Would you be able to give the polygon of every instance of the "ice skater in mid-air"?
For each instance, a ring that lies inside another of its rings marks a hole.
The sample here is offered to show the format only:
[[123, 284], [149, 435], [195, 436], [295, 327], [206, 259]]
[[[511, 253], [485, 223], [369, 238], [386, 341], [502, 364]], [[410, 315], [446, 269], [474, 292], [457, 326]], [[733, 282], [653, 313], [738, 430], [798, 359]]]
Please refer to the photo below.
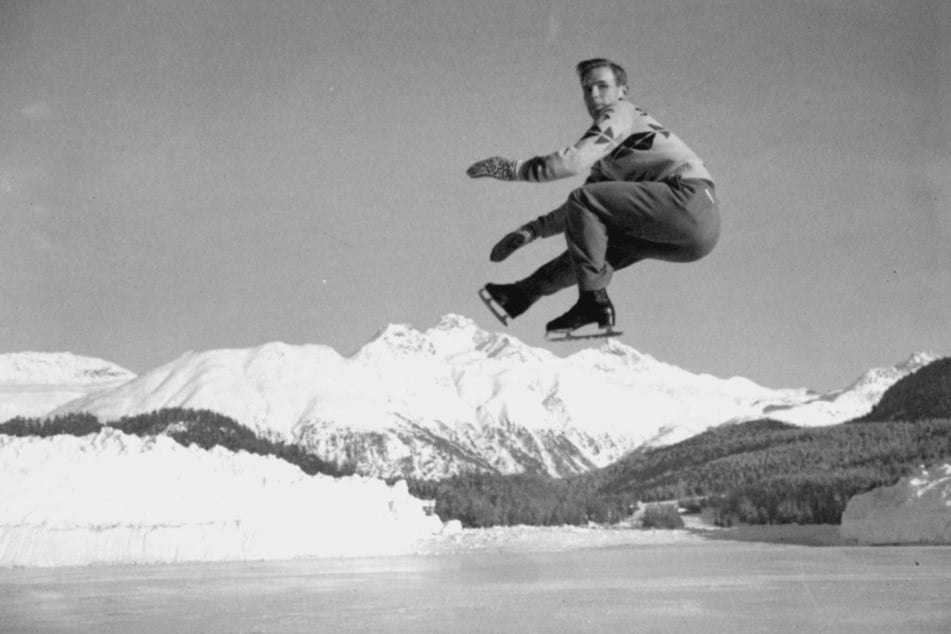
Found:
[[[489, 177], [505, 181], [545, 182], [590, 172], [583, 185], [571, 192], [563, 205], [507, 234], [492, 248], [490, 260], [498, 263], [531, 241], [564, 233], [568, 250], [544, 265], [529, 276], [510, 284], [488, 284], [479, 292], [482, 299], [503, 324], [525, 312], [538, 299], [577, 284], [580, 298], [569, 311], [546, 324], [546, 334], [550, 340], [616, 335], [614, 309], [606, 290], [614, 271], [644, 259], [684, 262], [697, 261], [715, 247], [720, 231], [719, 211], [713, 180], [698, 156], [680, 139], [642, 109], [629, 102], [626, 71], [608, 59], [590, 59], [577, 64], [585, 105], [594, 122], [574, 145], [548, 155], [516, 161], [497, 156], [476, 162], [466, 170], [471, 178]], [[583, 335], [575, 331], [595, 322], [599, 330]]]

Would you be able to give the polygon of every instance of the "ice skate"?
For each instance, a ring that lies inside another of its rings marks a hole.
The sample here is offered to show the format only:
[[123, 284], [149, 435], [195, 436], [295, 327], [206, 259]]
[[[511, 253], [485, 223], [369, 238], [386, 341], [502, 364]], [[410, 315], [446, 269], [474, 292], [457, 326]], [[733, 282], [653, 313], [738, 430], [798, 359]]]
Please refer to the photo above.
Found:
[[[604, 289], [592, 291], [581, 291], [578, 302], [565, 314], [549, 322], [546, 326], [546, 341], [566, 341], [614, 337], [624, 333], [614, 330], [615, 320], [615, 313], [613, 305]], [[597, 324], [597, 330], [586, 329], [579, 332], [579, 330], [591, 324]]]
[[479, 296], [493, 314], [502, 324], [507, 326], [509, 320], [517, 317], [523, 313], [536, 301], [537, 297], [531, 295], [520, 289], [517, 284], [498, 284], [488, 283], [479, 292]]

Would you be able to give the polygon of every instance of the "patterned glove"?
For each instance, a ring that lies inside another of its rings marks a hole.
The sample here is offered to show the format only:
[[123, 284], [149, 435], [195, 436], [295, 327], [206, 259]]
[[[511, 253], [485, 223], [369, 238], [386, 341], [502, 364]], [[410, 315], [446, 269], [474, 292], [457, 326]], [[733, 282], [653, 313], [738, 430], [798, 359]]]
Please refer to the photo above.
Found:
[[467, 174], [472, 178], [476, 178], [489, 177], [505, 181], [512, 181], [517, 180], [517, 161], [503, 158], [504, 157], [497, 156], [479, 161], [470, 166], [467, 170]]
[[536, 236], [530, 229], [523, 227], [508, 234], [499, 241], [493, 248], [490, 255], [491, 262], [501, 262], [510, 256], [513, 252], [534, 240]]

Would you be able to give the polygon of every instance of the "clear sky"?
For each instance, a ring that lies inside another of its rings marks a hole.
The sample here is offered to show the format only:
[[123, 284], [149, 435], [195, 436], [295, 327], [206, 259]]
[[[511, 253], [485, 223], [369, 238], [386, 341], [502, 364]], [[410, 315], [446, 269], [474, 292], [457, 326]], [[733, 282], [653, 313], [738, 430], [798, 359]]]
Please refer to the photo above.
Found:
[[[537, 242], [500, 264], [490, 264], [487, 253], [502, 234], [559, 205], [581, 178], [543, 185], [467, 179], [466, 166], [494, 154], [526, 159], [573, 143], [589, 125], [573, 68], [579, 59], [607, 55], [629, 68], [632, 100], [679, 134], [704, 159], [715, 178], [722, 203], [723, 234], [714, 254], [692, 265], [645, 262], [616, 275], [610, 289], [626, 345], [695, 372], [745, 376], [770, 387], [842, 388], [870, 367], [898, 362], [917, 350], [951, 353], [951, 4], [940, 0], [780, 0], [536, 2], [170, 0], [28, 1], [0, 2], [0, 352], [61, 350], [101, 357], [142, 373], [192, 350], [252, 346], [271, 341], [327, 344], [348, 355], [389, 322], [431, 328], [446, 312], [469, 316], [486, 329], [503, 330], [476, 297], [482, 283], [516, 280], [564, 249], [560, 237]], [[575, 302], [570, 290], [538, 304], [508, 329], [527, 344], [573, 353], [579, 344], [544, 344], [543, 325]]]

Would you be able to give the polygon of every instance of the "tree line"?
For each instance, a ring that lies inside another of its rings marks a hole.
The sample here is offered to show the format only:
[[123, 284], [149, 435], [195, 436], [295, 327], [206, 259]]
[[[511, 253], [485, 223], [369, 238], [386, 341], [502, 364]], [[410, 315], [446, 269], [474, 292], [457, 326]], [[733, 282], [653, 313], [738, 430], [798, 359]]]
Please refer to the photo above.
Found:
[[[736, 426], [731, 430], [713, 430], [676, 446], [649, 451], [592, 476], [599, 479], [601, 491], [632, 494], [644, 501], [701, 497], [717, 508], [725, 522], [740, 521], [751, 523], [838, 523], [849, 499], [854, 495], [879, 486], [892, 484], [920, 465], [951, 457], [951, 418], [925, 421], [835, 425], [826, 427], [784, 429], [765, 421]], [[747, 441], [736, 438], [749, 434]]]
[[309, 475], [322, 474], [334, 477], [354, 475], [354, 468], [325, 461], [298, 445], [263, 437], [231, 418], [213, 411], [178, 408], [168, 408], [128, 417], [104, 424], [90, 413], [72, 413], [48, 419], [16, 417], [0, 425], [0, 435], [50, 437], [63, 434], [81, 436], [99, 432], [106, 426], [125, 433], [142, 437], [165, 434], [183, 446], [196, 445], [206, 450], [219, 446], [234, 451], [244, 451], [252, 454], [276, 457], [293, 464]]
[[565, 479], [555, 478], [546, 474], [530, 473], [507, 475], [489, 472], [473, 472], [439, 480], [408, 480], [409, 491], [416, 497], [436, 500], [435, 512], [442, 520], [457, 519], [466, 527], [476, 527], [524, 525], [550, 526], [559, 525], [583, 525], [589, 523], [614, 523], [632, 514], [637, 507], [637, 500], [629, 494], [600, 492], [591, 483], [575, 477]]

